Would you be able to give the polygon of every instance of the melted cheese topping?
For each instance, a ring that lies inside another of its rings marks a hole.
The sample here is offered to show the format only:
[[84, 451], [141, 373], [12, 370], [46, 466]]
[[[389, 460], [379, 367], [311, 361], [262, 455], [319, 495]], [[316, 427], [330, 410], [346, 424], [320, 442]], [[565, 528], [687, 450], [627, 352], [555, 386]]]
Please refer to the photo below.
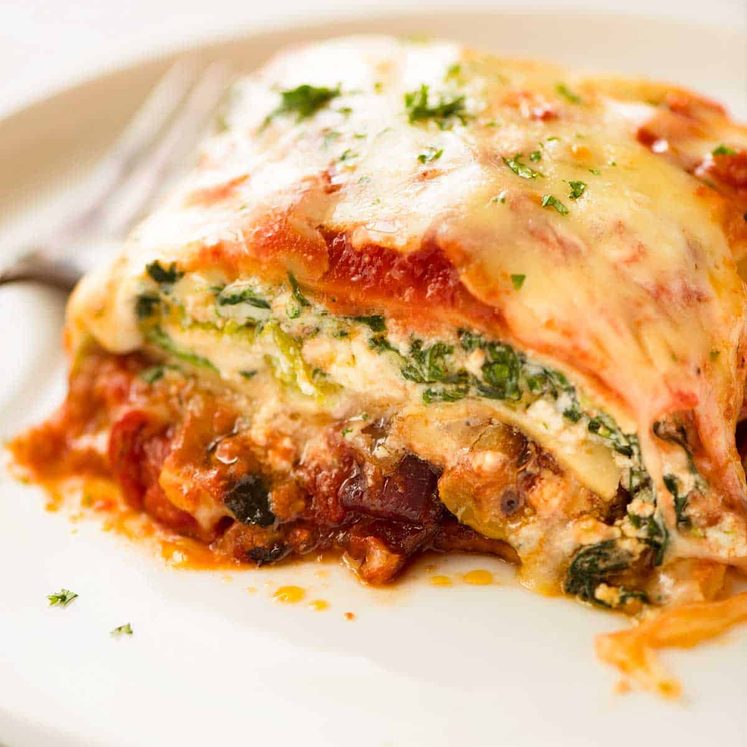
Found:
[[[90, 334], [109, 351], [124, 352], [144, 345], [134, 310], [147, 264], [155, 260], [189, 270], [219, 271], [230, 279], [254, 274], [276, 279], [291, 269], [303, 284], [331, 303], [346, 300], [403, 316], [445, 328], [482, 309], [477, 326], [562, 370], [591, 403], [612, 415], [625, 432], [636, 432], [668, 526], [676, 526], [674, 504], [663, 482], [666, 451], [652, 433], [653, 423], [675, 413], [686, 413], [700, 442], [695, 456], [713, 488], [738, 515], [718, 536], [676, 536], [678, 553], [744, 562], [744, 475], [734, 447], [734, 426], [742, 400], [744, 377], [745, 290], [732, 257], [733, 236], [725, 229], [726, 197], [705, 186], [676, 161], [646, 147], [637, 136], [643, 123], [657, 114], [667, 87], [583, 76], [546, 64], [505, 60], [448, 43], [409, 43], [382, 36], [333, 40], [285, 53], [236, 86], [224, 130], [207, 141], [194, 171], [158, 211], [141, 225], [111, 268], [84, 280], [69, 305], [69, 332], [73, 347]], [[426, 287], [418, 304], [414, 289], [398, 290], [396, 271], [390, 275], [392, 288], [372, 288], [365, 269], [341, 282], [334, 278], [329, 237], [343, 237], [362, 268], [379, 248], [405, 259], [434, 246], [454, 268], [470, 302], [455, 312], [437, 300], [437, 286]], [[702, 159], [726, 136], [732, 147], [747, 147], [747, 134], [710, 109], [699, 136], [688, 139], [688, 153], [702, 146]], [[326, 91], [326, 100], [307, 111], [289, 105], [287, 95], [303, 85]]]

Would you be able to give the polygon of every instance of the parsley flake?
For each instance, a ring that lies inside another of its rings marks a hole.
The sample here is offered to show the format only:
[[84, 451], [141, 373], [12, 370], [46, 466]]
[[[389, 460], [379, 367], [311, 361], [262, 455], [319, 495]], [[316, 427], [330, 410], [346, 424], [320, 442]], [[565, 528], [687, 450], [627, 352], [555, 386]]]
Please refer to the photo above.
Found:
[[302, 84], [293, 89], [281, 91], [281, 104], [266, 118], [265, 123], [274, 117], [279, 115], [295, 113], [298, 122], [311, 117], [335, 98], [341, 94], [340, 87], [331, 88], [327, 87], [318, 87], [307, 84]]
[[511, 280], [512, 284], [515, 290], [520, 290], [524, 283], [526, 278], [526, 274], [511, 274]]
[[535, 170], [525, 164], [520, 159], [524, 156], [520, 153], [511, 158], [502, 158], [504, 164], [508, 167], [518, 176], [525, 179], [533, 179], [544, 175], [540, 172]]
[[445, 80], [453, 80], [457, 79], [461, 76], [462, 70], [462, 66], [458, 63], [454, 63], [448, 67], [445, 76]]
[[543, 159], [542, 158], [542, 153], [538, 150], [534, 150], [536, 151], [531, 152], [529, 156], [529, 159], [533, 162], [538, 162]]
[[117, 627], [110, 631], [110, 635], [115, 636], [129, 635], [133, 635], [133, 630], [130, 623], [125, 624]]
[[569, 194], [569, 198], [575, 200], [579, 199], [585, 192], [587, 188], [587, 184], [583, 181], [571, 180], [568, 183], [571, 189]]
[[576, 104], [582, 104], [583, 102], [582, 98], [572, 91], [566, 84], [561, 82], [556, 85], [556, 92], [560, 94], [564, 98], [571, 103]]
[[78, 597], [78, 594], [67, 589], [62, 588], [59, 592], [50, 594], [47, 597], [50, 606], [56, 606], [67, 607], [74, 599]]
[[716, 156], [727, 155], [736, 155], [737, 151], [734, 149], [723, 144], [721, 144], [712, 150], [712, 154]]
[[567, 215], [569, 212], [568, 208], [565, 205], [552, 195], [548, 194], [543, 195], [541, 204], [543, 208], [554, 208], [559, 214], [563, 215]]
[[418, 155], [418, 161], [422, 164], [427, 164], [439, 159], [443, 154], [443, 148], [437, 149], [433, 146], [429, 146], [426, 150]]
[[405, 93], [404, 102], [410, 124], [432, 120], [443, 130], [448, 129], [453, 125], [453, 120], [458, 120], [462, 125], [466, 124], [468, 117], [465, 104], [465, 96], [461, 95], [450, 98], [442, 95], [436, 99], [435, 95], [431, 98], [429, 86], [424, 84], [414, 91]]

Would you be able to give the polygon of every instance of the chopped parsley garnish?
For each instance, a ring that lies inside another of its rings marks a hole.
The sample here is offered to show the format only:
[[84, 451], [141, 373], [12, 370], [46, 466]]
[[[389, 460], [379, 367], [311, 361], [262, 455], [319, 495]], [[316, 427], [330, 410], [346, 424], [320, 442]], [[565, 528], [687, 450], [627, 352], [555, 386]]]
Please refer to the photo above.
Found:
[[418, 161], [422, 164], [427, 164], [439, 159], [443, 154], [443, 148], [437, 149], [433, 146], [429, 146], [426, 150], [418, 155]]
[[568, 208], [553, 195], [547, 194], [542, 197], [541, 204], [543, 208], [554, 208], [560, 215], [567, 215], [569, 212]]
[[352, 160], [358, 157], [358, 153], [350, 148], [348, 148], [340, 155], [339, 160], [340, 162], [344, 162]]
[[726, 155], [736, 155], [737, 151], [734, 149], [723, 144], [721, 144], [714, 149], [713, 148], [712, 154], [717, 156]]
[[587, 188], [587, 184], [585, 182], [576, 180], [569, 180], [568, 183], [571, 189], [569, 196], [570, 199], [576, 200], [582, 196], [585, 192]]
[[525, 164], [520, 159], [524, 156], [520, 153], [511, 158], [504, 158], [502, 159], [505, 165], [509, 168], [518, 176], [525, 179], [533, 179], [544, 175], [540, 172], [535, 170]]
[[276, 115], [296, 113], [296, 121], [301, 121], [310, 117], [325, 106], [332, 100], [341, 94], [340, 88], [318, 87], [307, 84], [302, 84], [295, 88], [281, 91], [281, 104], [266, 118], [265, 124]]
[[538, 162], [542, 159], [542, 155], [541, 151], [537, 150], [535, 150], [530, 153], [529, 157], [532, 162]]
[[491, 203], [498, 203], [505, 204], [507, 195], [507, 190], [503, 190], [498, 194], [491, 198]]
[[361, 316], [351, 317], [352, 321], [358, 322], [368, 326], [375, 332], [382, 332], [386, 330], [386, 326], [384, 317], [379, 315], [369, 315], [365, 316]]
[[556, 91], [564, 98], [571, 103], [576, 104], [582, 104], [583, 102], [582, 98], [568, 88], [566, 84], [561, 82], [556, 85]]
[[524, 283], [526, 278], [526, 274], [511, 274], [511, 280], [512, 284], [515, 290], [520, 290]]
[[59, 592], [50, 594], [46, 597], [49, 601], [49, 606], [56, 606], [67, 607], [74, 599], [78, 597], [78, 594], [67, 589], [62, 588]]
[[126, 623], [113, 629], [110, 633], [112, 636], [133, 635], [133, 630], [130, 623]]
[[464, 95], [455, 96], [450, 98], [442, 95], [436, 99], [435, 94], [431, 99], [429, 86], [423, 84], [414, 91], [405, 93], [404, 101], [409, 123], [413, 124], [421, 122], [432, 121], [438, 125], [440, 129], [449, 129], [453, 124], [453, 120], [458, 120], [462, 125], [466, 124], [468, 117], [466, 110]]
[[445, 80], [452, 80], [457, 79], [461, 76], [462, 70], [462, 66], [458, 63], [454, 63], [448, 67], [445, 76]]
[[146, 271], [151, 278], [156, 282], [160, 284], [167, 283], [174, 283], [185, 274], [176, 270], [176, 264], [172, 262], [170, 266], [166, 268], [158, 261], [154, 261], [146, 266]]
[[596, 175], [597, 176], [601, 174], [601, 171], [599, 169], [595, 168], [589, 168], [588, 171], [594, 175]]
[[249, 379], [251, 379], [255, 377], [258, 372], [256, 371], [258, 370], [239, 370], [239, 373], [242, 378]]

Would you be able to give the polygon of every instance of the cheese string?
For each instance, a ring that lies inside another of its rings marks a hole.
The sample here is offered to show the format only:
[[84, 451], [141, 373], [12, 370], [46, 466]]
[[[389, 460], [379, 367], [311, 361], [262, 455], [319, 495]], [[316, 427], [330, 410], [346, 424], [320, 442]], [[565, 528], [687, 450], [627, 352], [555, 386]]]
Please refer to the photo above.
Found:
[[666, 648], [690, 648], [702, 642], [719, 636], [738, 623], [747, 621], [747, 591], [724, 600], [712, 602], [695, 602], [663, 611], [634, 628], [598, 636], [596, 640], [596, 653], [602, 660], [616, 667], [646, 689], [655, 691], [666, 697], [678, 697], [682, 692], [678, 682], [669, 676], [656, 657], [655, 650]]

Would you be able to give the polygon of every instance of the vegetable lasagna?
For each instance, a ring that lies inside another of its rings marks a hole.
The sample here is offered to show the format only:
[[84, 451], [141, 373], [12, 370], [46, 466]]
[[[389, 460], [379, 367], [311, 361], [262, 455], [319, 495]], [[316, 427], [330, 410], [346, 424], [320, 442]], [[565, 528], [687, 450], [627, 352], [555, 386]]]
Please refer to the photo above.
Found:
[[747, 492], [736, 438], [745, 387], [745, 287], [738, 271], [747, 249], [747, 133], [717, 103], [670, 85], [573, 72], [544, 63], [507, 60], [446, 42], [356, 36], [293, 49], [236, 83], [190, 174], [132, 234], [116, 261], [81, 280], [69, 303], [65, 338], [72, 360], [67, 401], [49, 421], [15, 440], [14, 454], [34, 478], [47, 481], [82, 475], [105, 475], [118, 483], [125, 501], [169, 529], [203, 542], [218, 556], [261, 565], [327, 550], [337, 551], [364, 581], [389, 582], [423, 550], [487, 552], [515, 563], [526, 586], [626, 612], [711, 600], [725, 594], [725, 570], [747, 564]]

